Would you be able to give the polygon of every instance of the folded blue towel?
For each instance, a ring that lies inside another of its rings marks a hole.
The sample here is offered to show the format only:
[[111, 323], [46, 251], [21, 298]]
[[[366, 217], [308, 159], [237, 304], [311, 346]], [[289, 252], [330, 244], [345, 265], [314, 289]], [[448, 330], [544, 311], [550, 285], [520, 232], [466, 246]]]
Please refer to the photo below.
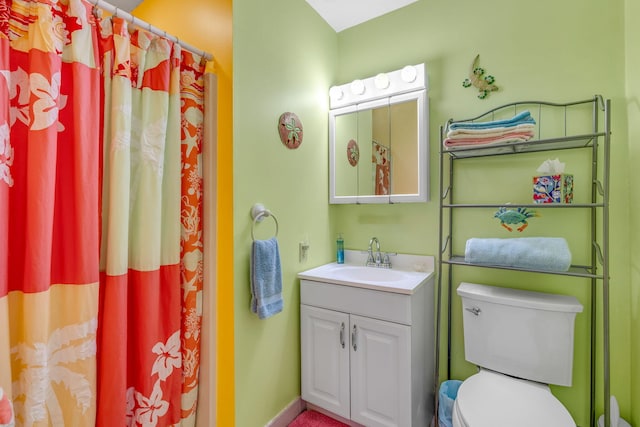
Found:
[[551, 271], [567, 271], [571, 264], [571, 254], [565, 239], [552, 237], [533, 237], [529, 238], [509, 238], [505, 239], [493, 238], [472, 238], [466, 241], [465, 256], [465, 261], [474, 264], [485, 264]]
[[282, 290], [282, 277], [279, 251], [277, 239], [275, 237], [268, 240], [254, 240], [251, 252], [251, 289], [252, 293], [251, 304], [251, 311], [257, 314], [260, 319], [264, 319], [272, 316], [282, 311], [283, 307]]
[[522, 124], [535, 124], [535, 121], [528, 110], [525, 110], [509, 119], [481, 122], [452, 122], [449, 127], [450, 130], [461, 129], [484, 129], [496, 127], [503, 127], [516, 126]]

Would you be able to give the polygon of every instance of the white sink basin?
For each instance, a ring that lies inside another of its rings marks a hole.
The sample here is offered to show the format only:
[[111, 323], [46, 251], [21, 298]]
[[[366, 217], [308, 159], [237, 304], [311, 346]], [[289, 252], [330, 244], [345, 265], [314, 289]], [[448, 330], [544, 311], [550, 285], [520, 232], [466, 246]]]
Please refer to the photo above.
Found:
[[362, 266], [348, 265], [341, 265], [335, 264], [333, 269], [328, 268], [335, 277], [346, 281], [357, 282], [361, 281], [370, 282], [393, 282], [405, 280], [411, 276], [405, 271], [382, 268], [378, 268]]
[[330, 263], [298, 274], [298, 278], [309, 280], [342, 285], [359, 287], [406, 294], [411, 294], [429, 278], [433, 273], [433, 271], [409, 271], [397, 269], [390, 269], [349, 264], [342, 264]]

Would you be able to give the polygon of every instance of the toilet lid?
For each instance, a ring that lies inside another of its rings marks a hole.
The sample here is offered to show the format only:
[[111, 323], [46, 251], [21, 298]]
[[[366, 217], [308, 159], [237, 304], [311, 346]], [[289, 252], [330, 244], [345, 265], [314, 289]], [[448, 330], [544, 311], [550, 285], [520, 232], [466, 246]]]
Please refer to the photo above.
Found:
[[465, 427], [537, 427], [541, 426], [550, 427], [577, 427], [567, 409], [555, 398], [546, 385], [518, 379], [490, 371], [482, 370], [478, 374], [474, 375], [463, 382], [459, 389], [455, 403], [455, 411]]

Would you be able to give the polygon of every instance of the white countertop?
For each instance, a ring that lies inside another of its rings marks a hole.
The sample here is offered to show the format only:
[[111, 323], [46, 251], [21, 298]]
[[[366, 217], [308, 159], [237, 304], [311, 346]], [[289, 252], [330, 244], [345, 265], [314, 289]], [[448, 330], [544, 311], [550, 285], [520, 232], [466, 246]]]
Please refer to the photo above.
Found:
[[345, 255], [345, 264], [331, 263], [298, 273], [298, 278], [308, 280], [396, 293], [407, 294], [412, 294], [434, 274], [434, 258], [430, 256], [423, 256], [399, 254], [391, 258], [393, 268], [368, 267], [364, 265], [366, 261], [366, 252], [363, 257], [361, 252], [346, 250]]

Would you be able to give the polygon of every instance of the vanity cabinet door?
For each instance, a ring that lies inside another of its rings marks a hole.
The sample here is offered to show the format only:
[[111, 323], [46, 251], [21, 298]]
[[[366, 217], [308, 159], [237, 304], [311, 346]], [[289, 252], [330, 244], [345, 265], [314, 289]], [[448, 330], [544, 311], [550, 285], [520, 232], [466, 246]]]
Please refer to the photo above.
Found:
[[410, 340], [411, 334], [409, 326], [359, 316], [351, 315], [351, 419], [368, 427], [388, 427], [392, 426], [405, 427], [411, 426], [412, 411], [411, 388], [411, 347]]
[[349, 352], [349, 315], [344, 313], [301, 304], [301, 375], [302, 399], [348, 419], [350, 415]]

